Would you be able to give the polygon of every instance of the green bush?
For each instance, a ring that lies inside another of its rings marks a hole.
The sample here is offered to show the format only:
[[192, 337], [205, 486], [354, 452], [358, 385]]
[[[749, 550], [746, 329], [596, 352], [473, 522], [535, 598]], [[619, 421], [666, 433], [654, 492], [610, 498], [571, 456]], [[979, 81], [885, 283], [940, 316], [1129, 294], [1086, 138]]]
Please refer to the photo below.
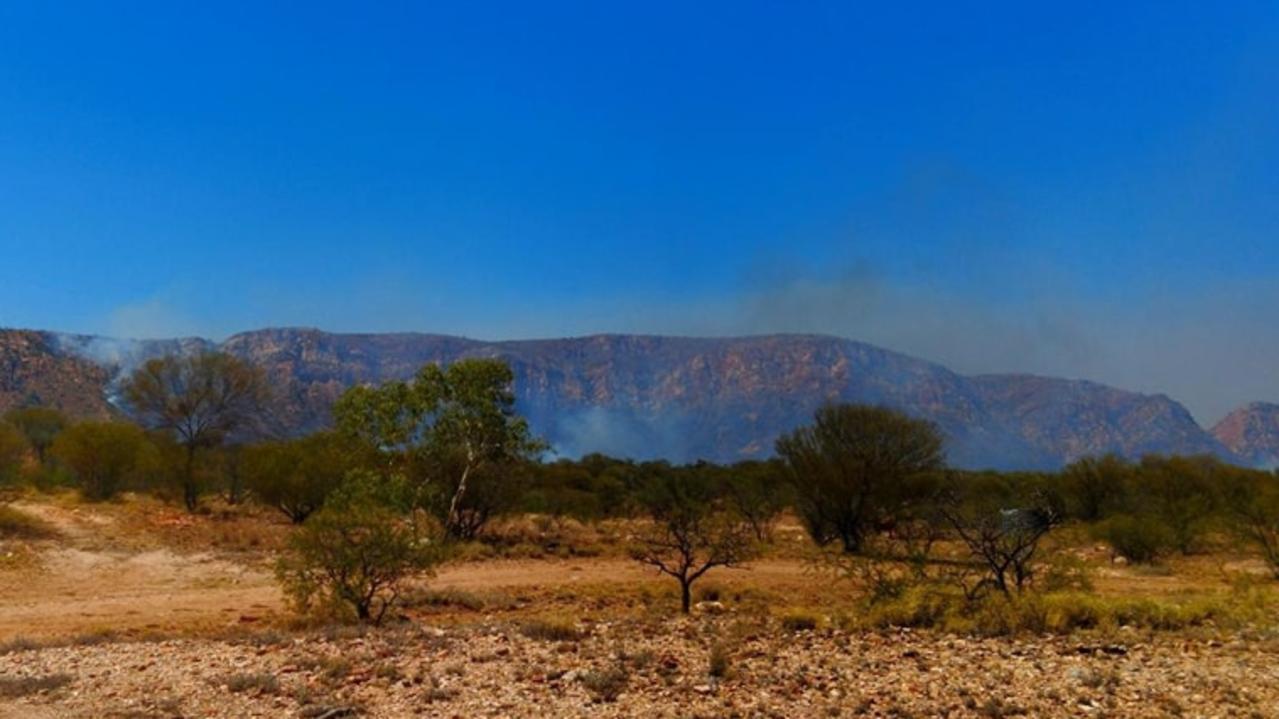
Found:
[[1116, 554], [1132, 562], [1143, 563], [1150, 563], [1174, 547], [1175, 539], [1171, 530], [1155, 518], [1148, 516], [1116, 515], [1096, 527], [1096, 537], [1111, 545]]
[[316, 612], [339, 616], [352, 613], [362, 622], [379, 623], [399, 599], [402, 580], [411, 574], [430, 571], [444, 556], [440, 543], [432, 540], [420, 525], [381, 499], [362, 482], [357, 481], [330, 496], [325, 507], [309, 518], [290, 539], [288, 553], [277, 565], [277, 576], [297, 609], [303, 613]]

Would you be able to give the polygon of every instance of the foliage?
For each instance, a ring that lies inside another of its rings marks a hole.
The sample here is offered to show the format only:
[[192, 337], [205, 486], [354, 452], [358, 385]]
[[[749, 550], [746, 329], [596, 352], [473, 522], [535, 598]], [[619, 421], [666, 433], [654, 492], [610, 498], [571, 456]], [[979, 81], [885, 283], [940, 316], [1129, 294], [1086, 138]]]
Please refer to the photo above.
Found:
[[1097, 538], [1108, 543], [1117, 555], [1129, 561], [1140, 563], [1150, 563], [1176, 545], [1172, 531], [1152, 515], [1141, 515], [1119, 514], [1111, 517], [1096, 526], [1094, 534]]
[[330, 496], [324, 506], [307, 520], [290, 539], [289, 552], [277, 565], [277, 576], [298, 610], [304, 613], [316, 611], [339, 615], [351, 613], [361, 622], [380, 623], [399, 598], [403, 580], [410, 575], [429, 571], [444, 558], [440, 546], [414, 517], [406, 516], [375, 489], [367, 479], [356, 477]]
[[342, 435], [331, 433], [318, 433], [298, 440], [269, 442], [251, 446], [243, 450], [242, 468], [247, 486], [261, 502], [278, 509], [294, 523], [301, 523], [322, 507], [328, 496], [340, 487], [349, 473], [358, 469], [361, 464], [360, 447]]
[[1072, 517], [1088, 522], [1099, 521], [1122, 501], [1126, 485], [1132, 475], [1132, 467], [1127, 461], [1113, 454], [1097, 458], [1084, 458], [1065, 467], [1060, 475], [1063, 492], [1070, 500], [1067, 509]]
[[756, 539], [761, 542], [772, 541], [774, 524], [782, 512], [791, 502], [789, 484], [784, 481], [784, 469], [779, 461], [760, 462], [746, 461], [719, 470], [721, 491], [726, 498], [729, 507], [749, 525]]
[[942, 503], [939, 511], [967, 549], [971, 557], [984, 571], [976, 583], [965, 591], [971, 596], [978, 596], [991, 588], [1006, 596], [1015, 591], [1020, 593], [1033, 582], [1040, 543], [1062, 521], [1057, 502], [1043, 492], [1035, 492], [1017, 504], [1008, 504], [989, 497], [965, 498], [953, 491]]
[[264, 378], [258, 370], [230, 355], [219, 353], [204, 353], [186, 356], [171, 356], [148, 361], [132, 375], [123, 387], [123, 396], [129, 409], [144, 426], [171, 434], [185, 450], [183, 469], [183, 499], [188, 510], [194, 511], [198, 505], [201, 491], [196, 474], [196, 460], [199, 451], [221, 445], [233, 433], [250, 431], [262, 415], [269, 393]]
[[1234, 530], [1258, 548], [1275, 578], [1279, 580], [1279, 471], [1274, 474], [1256, 473], [1237, 477], [1225, 494]]
[[934, 425], [887, 408], [845, 404], [825, 406], [817, 411], [814, 424], [800, 428], [778, 439], [777, 452], [785, 461], [796, 496], [797, 507], [812, 538], [822, 546], [838, 539], [848, 553], [859, 551], [867, 535], [877, 527], [892, 521], [911, 500], [929, 493], [922, 488], [943, 465], [942, 439]]
[[14, 409], [5, 414], [4, 421], [21, 431], [36, 454], [38, 462], [43, 465], [47, 458], [47, 451], [58, 435], [68, 424], [64, 415], [56, 409], [44, 407], [33, 406]]
[[387, 472], [411, 475], [418, 494], [418, 504], [436, 512], [450, 537], [465, 539], [475, 535], [493, 508], [466, 504], [473, 485], [486, 481], [498, 482], [520, 464], [539, 455], [544, 445], [531, 436], [526, 421], [514, 412], [513, 375], [507, 363], [493, 359], [465, 359], [443, 369], [434, 363], [421, 368], [413, 382], [389, 382], [377, 387], [356, 387], [346, 392], [333, 408], [338, 428], [380, 452]]
[[14, 426], [0, 421], [0, 498], [4, 489], [15, 484], [30, 450], [28, 442], [24, 434]]
[[135, 425], [123, 422], [81, 422], [63, 431], [53, 443], [49, 455], [73, 474], [85, 497], [95, 500], [109, 499], [131, 484], [136, 484], [146, 471], [154, 467], [158, 459], [155, 447], [151, 444], [143, 431]]
[[733, 513], [725, 510], [715, 495], [715, 486], [705, 474], [693, 471], [671, 473], [651, 479], [640, 498], [652, 518], [652, 523], [642, 534], [632, 552], [634, 558], [677, 580], [681, 589], [681, 610], [687, 614], [691, 610], [692, 584], [714, 567], [737, 567], [752, 557], [756, 551], [749, 526]]

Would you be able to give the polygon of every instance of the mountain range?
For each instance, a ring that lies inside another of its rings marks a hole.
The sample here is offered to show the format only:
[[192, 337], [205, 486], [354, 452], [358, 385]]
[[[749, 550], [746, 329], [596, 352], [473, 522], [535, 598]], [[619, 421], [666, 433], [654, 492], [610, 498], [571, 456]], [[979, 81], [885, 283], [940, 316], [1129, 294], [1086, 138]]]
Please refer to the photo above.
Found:
[[935, 422], [945, 436], [950, 463], [969, 468], [1052, 469], [1086, 456], [1114, 453], [1135, 459], [1145, 454], [1212, 454], [1243, 465], [1279, 465], [1279, 405], [1257, 403], [1236, 410], [1209, 431], [1199, 426], [1184, 406], [1164, 395], [1139, 394], [1091, 382], [1019, 374], [961, 375], [943, 366], [852, 340], [820, 335], [777, 335], [731, 338], [704, 338], [627, 335], [494, 342], [431, 334], [334, 334], [311, 329], [282, 328], [236, 334], [221, 343], [203, 339], [128, 340], [27, 330], [0, 330], [0, 411], [23, 404], [48, 404], [81, 418], [119, 415], [115, 395], [120, 379], [145, 359], [166, 354], [217, 350], [231, 353], [263, 369], [275, 393], [272, 416], [276, 431], [294, 435], [326, 427], [332, 402], [350, 385], [408, 378], [425, 362], [449, 363], [465, 357], [497, 357], [511, 363], [518, 408], [560, 455], [573, 456], [595, 451], [628, 457], [727, 461], [768, 456], [778, 435], [808, 421], [817, 407], [828, 400], [883, 404]]

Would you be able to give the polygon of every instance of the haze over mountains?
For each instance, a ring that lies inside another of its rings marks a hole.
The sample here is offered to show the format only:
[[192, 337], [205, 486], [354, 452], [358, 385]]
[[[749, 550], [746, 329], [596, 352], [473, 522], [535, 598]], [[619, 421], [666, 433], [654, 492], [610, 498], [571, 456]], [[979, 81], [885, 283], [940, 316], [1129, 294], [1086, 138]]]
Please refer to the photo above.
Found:
[[962, 376], [936, 364], [847, 339], [816, 335], [776, 335], [734, 338], [701, 338], [613, 335], [560, 339], [492, 342], [430, 334], [334, 334], [308, 329], [269, 329], [238, 334], [220, 343], [196, 338], [137, 341], [23, 330], [0, 330], [0, 410], [26, 403], [51, 404], [78, 416], [104, 417], [117, 413], [112, 396], [119, 376], [145, 359], [169, 353], [221, 349], [264, 368], [276, 393], [273, 428], [284, 435], [306, 432], [327, 426], [331, 404], [346, 388], [359, 383], [409, 378], [425, 362], [451, 362], [464, 357], [501, 357], [514, 368], [519, 409], [560, 454], [575, 455], [595, 451], [638, 458], [734, 460], [769, 456], [777, 435], [809, 420], [817, 406], [830, 400], [884, 404], [936, 422], [946, 436], [950, 462], [967, 468], [1054, 468], [1085, 456], [1114, 452], [1134, 459], [1148, 453], [1213, 454], [1240, 464], [1271, 466], [1279, 462], [1279, 406], [1259, 403], [1238, 409], [1210, 431], [1201, 428], [1182, 405], [1163, 395], [1138, 394], [1090, 382], [1013, 374]]

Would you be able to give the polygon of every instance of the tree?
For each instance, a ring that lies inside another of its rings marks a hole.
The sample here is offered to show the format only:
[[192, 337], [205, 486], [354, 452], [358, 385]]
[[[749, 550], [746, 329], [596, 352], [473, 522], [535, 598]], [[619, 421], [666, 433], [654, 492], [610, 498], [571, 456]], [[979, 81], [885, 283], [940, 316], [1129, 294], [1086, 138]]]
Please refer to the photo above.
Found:
[[51, 457], [69, 469], [75, 476], [85, 496], [95, 500], [104, 500], [112, 497], [142, 473], [153, 460], [154, 451], [142, 430], [135, 425], [123, 422], [82, 422], [62, 431], [50, 448]]
[[1236, 532], [1259, 548], [1274, 577], [1279, 580], [1279, 470], [1273, 474], [1239, 469], [1228, 485], [1225, 498]]
[[1112, 454], [1097, 458], [1084, 458], [1065, 467], [1061, 473], [1073, 515], [1080, 520], [1091, 522], [1099, 521], [1121, 501], [1132, 473], [1132, 466], [1122, 458]]
[[790, 498], [783, 472], [776, 462], [745, 461], [723, 469], [722, 490], [731, 507], [750, 527], [757, 540], [762, 542], [771, 541], [774, 526], [778, 517], [789, 503]]
[[56, 409], [44, 407], [25, 407], [12, 410], [5, 415], [5, 420], [24, 434], [41, 466], [45, 465], [47, 452], [57, 435], [67, 426], [66, 418]]
[[248, 488], [261, 502], [277, 508], [295, 523], [300, 524], [323, 506], [328, 496], [342, 485], [348, 475], [361, 466], [359, 447], [343, 435], [327, 431], [296, 440], [268, 442], [244, 448], [241, 468]]
[[797, 507], [812, 538], [822, 546], [839, 539], [847, 552], [858, 552], [868, 532], [891, 521], [904, 505], [927, 493], [919, 487], [944, 466], [942, 438], [933, 424], [883, 407], [844, 404], [825, 406], [817, 411], [814, 425], [802, 427], [778, 439], [777, 452], [785, 461], [789, 479], [796, 492]]
[[385, 469], [391, 473], [415, 474], [422, 503], [437, 511], [450, 538], [464, 538], [470, 525], [464, 514], [471, 484], [478, 475], [497, 476], [540, 454], [544, 445], [532, 437], [526, 421], [514, 412], [513, 375], [507, 363], [494, 359], [464, 359], [444, 369], [434, 364], [423, 366], [412, 383], [389, 382], [377, 387], [356, 387], [346, 392], [333, 409], [339, 429], [364, 441], [382, 455]]
[[30, 448], [24, 433], [12, 425], [0, 421], [0, 489], [13, 486], [16, 481], [23, 466], [27, 459]]
[[193, 511], [197, 508], [201, 491], [196, 471], [197, 454], [202, 450], [219, 446], [233, 433], [249, 430], [260, 417], [268, 395], [266, 384], [259, 371], [230, 355], [219, 353], [205, 353], [178, 357], [172, 356], [148, 361], [131, 376], [122, 389], [125, 402], [137, 419], [149, 428], [170, 433], [185, 450], [182, 478], [183, 499], [188, 510]]
[[632, 552], [634, 559], [678, 580], [681, 591], [681, 609], [686, 614], [690, 612], [692, 585], [714, 567], [739, 567], [756, 553], [749, 525], [723, 506], [715, 494], [714, 487], [704, 473], [687, 471], [673, 472], [651, 479], [641, 492], [640, 501], [652, 517], [652, 523], [640, 536]]
[[957, 534], [972, 556], [984, 570], [983, 578], [967, 593], [974, 596], [991, 587], [1006, 596], [1014, 590], [1020, 592], [1030, 585], [1034, 576], [1036, 557], [1041, 540], [1062, 522], [1057, 502], [1045, 493], [1034, 491], [1027, 501], [1011, 506], [992, 496], [977, 497], [967, 501], [954, 491], [941, 503], [939, 511]]
[[1218, 508], [1215, 488], [1225, 474], [1225, 467], [1213, 457], [1162, 457], [1150, 456], [1143, 459], [1137, 469], [1129, 493], [1130, 512], [1135, 515], [1152, 517], [1166, 527], [1171, 534], [1174, 546], [1181, 554], [1189, 554], [1196, 550], [1209, 525], [1214, 513]]
[[353, 613], [359, 621], [379, 624], [398, 600], [403, 580], [409, 575], [431, 570], [444, 556], [438, 542], [433, 542], [422, 526], [405, 515], [374, 489], [374, 482], [365, 476], [354, 478], [331, 496], [323, 507], [307, 520], [289, 539], [289, 552], [277, 563], [277, 576], [299, 612]]

